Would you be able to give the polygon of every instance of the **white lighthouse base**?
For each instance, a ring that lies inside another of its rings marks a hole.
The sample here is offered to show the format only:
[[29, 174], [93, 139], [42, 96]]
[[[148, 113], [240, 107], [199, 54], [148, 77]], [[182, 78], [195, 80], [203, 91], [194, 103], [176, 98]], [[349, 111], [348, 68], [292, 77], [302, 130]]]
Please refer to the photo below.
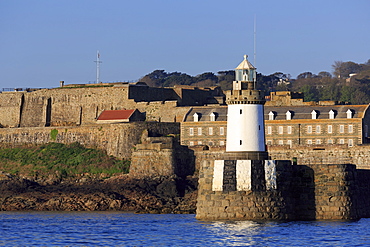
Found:
[[214, 160], [214, 167], [212, 183], [212, 191], [256, 191], [275, 190], [277, 189], [276, 176], [276, 161], [272, 160]]

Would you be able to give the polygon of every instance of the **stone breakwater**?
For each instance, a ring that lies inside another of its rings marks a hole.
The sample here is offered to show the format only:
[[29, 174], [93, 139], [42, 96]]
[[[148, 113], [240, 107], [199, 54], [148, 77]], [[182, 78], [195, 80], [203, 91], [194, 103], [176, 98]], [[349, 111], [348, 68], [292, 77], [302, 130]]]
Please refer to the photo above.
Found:
[[86, 180], [64, 182], [56, 184], [40, 184], [36, 182], [2, 173], [0, 184], [0, 211], [22, 211], [26, 210], [45, 211], [105, 211], [109, 210], [130, 211], [134, 211], [140, 213], [195, 213], [197, 180], [191, 177], [185, 179], [175, 176], [140, 179], [136, 179], [126, 175], [119, 176], [104, 180]]

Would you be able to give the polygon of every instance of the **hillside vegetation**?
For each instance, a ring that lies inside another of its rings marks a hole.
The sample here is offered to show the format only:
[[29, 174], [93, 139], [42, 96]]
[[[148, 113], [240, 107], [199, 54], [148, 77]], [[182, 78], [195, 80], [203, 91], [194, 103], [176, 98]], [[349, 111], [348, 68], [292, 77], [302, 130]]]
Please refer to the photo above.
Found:
[[57, 178], [62, 179], [71, 178], [85, 174], [93, 177], [99, 174], [103, 174], [109, 176], [116, 174], [128, 173], [130, 163], [126, 160], [119, 160], [113, 157], [107, 155], [104, 151], [86, 148], [78, 143], [74, 143], [67, 145], [59, 143], [49, 143], [35, 147], [21, 147], [0, 149], [0, 171], [15, 175], [19, 175], [32, 178], [36, 180], [45, 179], [53, 175]]
[[[370, 59], [366, 63], [360, 64], [349, 61], [348, 62], [336, 61], [332, 64], [333, 72], [321, 71], [317, 75], [311, 72], [304, 72], [298, 75], [297, 78], [293, 78], [288, 74], [282, 72], [278, 72], [268, 75], [257, 73], [257, 88], [264, 91], [267, 96], [270, 92], [287, 90], [303, 92], [306, 101], [314, 101], [333, 100], [347, 102], [354, 104], [368, 104], [370, 101]], [[153, 87], [171, 87], [175, 85], [186, 85], [202, 87], [220, 86], [224, 90], [230, 90], [235, 76], [235, 70], [224, 71], [220, 71], [215, 74], [212, 72], [208, 72], [195, 76], [191, 76], [184, 73], [176, 72], [169, 73], [164, 70], [155, 70], [139, 80]]]

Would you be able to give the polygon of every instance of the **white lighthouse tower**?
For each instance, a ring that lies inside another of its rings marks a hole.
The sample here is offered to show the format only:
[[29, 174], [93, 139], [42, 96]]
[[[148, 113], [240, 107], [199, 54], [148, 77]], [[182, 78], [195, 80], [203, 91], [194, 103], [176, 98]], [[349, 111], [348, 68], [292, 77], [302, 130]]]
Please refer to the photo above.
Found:
[[256, 69], [247, 59], [247, 55], [245, 55], [243, 60], [235, 70], [236, 77], [232, 89], [226, 93], [226, 101], [228, 105], [227, 126], [227, 134], [226, 151], [228, 156], [231, 157], [246, 159], [255, 159], [262, 160], [267, 159], [267, 154], [265, 145], [264, 122], [264, 105], [265, 101], [263, 93], [255, 88], [256, 78]]

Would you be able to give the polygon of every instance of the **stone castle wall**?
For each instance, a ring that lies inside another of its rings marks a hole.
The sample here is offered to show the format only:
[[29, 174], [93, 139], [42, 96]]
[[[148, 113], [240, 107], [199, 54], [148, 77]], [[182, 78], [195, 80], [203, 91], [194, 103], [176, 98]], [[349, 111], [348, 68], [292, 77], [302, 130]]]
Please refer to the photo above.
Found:
[[217, 88], [153, 88], [139, 83], [134, 85], [121, 83], [123, 84], [77, 87], [65, 87], [50, 89], [45, 89], [27, 92], [6, 92], [0, 93], [0, 112], [3, 116], [0, 122], [0, 124], [6, 127], [33, 127], [56, 126], [73, 126], [91, 124], [95, 123], [96, 119], [103, 110], [137, 109], [141, 112], [145, 113], [147, 121], [175, 122], [180, 122], [191, 105], [202, 105], [212, 103], [223, 103], [216, 100], [222, 92]]
[[78, 142], [87, 147], [97, 148], [106, 151], [108, 155], [112, 155], [119, 158], [130, 159], [134, 145], [140, 142], [140, 139], [143, 131], [148, 130], [150, 136], [156, 136], [172, 134], [179, 135], [179, 123], [138, 122], [132, 122], [134, 123], [110, 124], [99, 124], [82, 126], [46, 127], [9, 128], [0, 128], [0, 143], [7, 146], [13, 146], [27, 144], [44, 144], [50, 142], [71, 143]]
[[352, 164], [356, 165], [357, 169], [370, 169], [370, 145], [364, 144], [366, 145], [361, 145], [350, 147], [346, 145], [328, 145], [306, 146], [303, 145], [290, 148], [287, 146], [277, 146], [269, 147], [268, 151], [271, 158], [279, 160], [281, 159], [286, 160], [293, 160], [295, 157], [298, 165], [321, 164]]

